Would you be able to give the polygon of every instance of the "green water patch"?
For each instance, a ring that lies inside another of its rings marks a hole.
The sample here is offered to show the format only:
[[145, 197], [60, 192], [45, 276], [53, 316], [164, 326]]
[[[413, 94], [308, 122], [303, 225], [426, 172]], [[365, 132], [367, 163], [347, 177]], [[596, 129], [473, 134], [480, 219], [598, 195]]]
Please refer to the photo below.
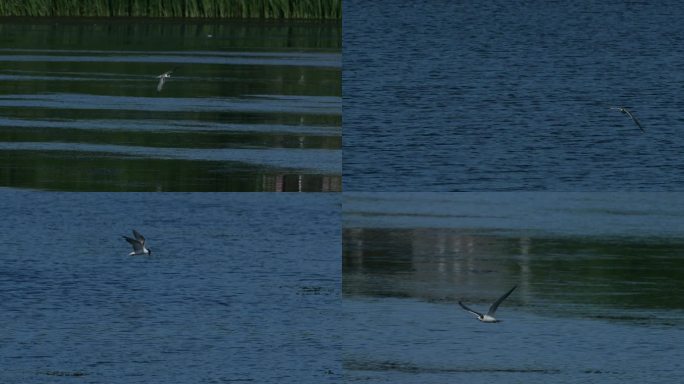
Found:
[[209, 132], [151, 132], [117, 131], [70, 129], [35, 128], [20, 127], [3, 127], [0, 131], [0, 142], [72, 142], [96, 144], [106, 144], [169, 148], [301, 148], [321, 148], [336, 149], [341, 146], [341, 137], [309, 136], [301, 140], [302, 136], [295, 134], [273, 134]]
[[515, 284], [519, 286], [518, 292], [511, 296], [509, 305], [519, 305], [541, 311], [565, 313], [604, 319], [645, 320], [652, 314], [644, 313], [643, 309], [658, 311], [679, 310], [684, 307], [684, 247], [681, 239], [659, 238], [585, 237], [581, 236], [509, 237], [476, 234], [476, 230], [440, 229], [376, 229], [348, 228], [343, 231], [343, 293], [351, 295], [390, 297], [412, 297], [430, 301], [455, 302], [464, 297], [471, 297], [476, 301], [486, 302], [503, 290]]
[[[0, 141], [4, 186], [57, 190], [122, 190], [239, 191], [339, 191], [341, 187], [341, 26], [334, 22], [205, 20], [16, 18], [0, 23]], [[173, 69], [171, 78], [158, 90], [159, 74]]]
[[219, 191], [262, 191], [266, 192], [281, 191], [294, 191], [311, 192], [328, 191], [335, 192], [341, 190], [341, 179], [339, 175], [321, 174], [301, 174], [283, 169], [260, 167], [238, 162], [229, 162], [165, 159], [131, 157], [98, 153], [54, 151], [46, 152], [17, 150], [0, 152], [0, 186], [7, 187], [62, 191]]
[[268, 19], [341, 19], [341, 0], [263, 0], [241, 1], [193, 0], [94, 0], [90, 1], [82, 0], [75, 1], [19, 0], [6, 0], [0, 3], [0, 16], [26, 16], [113, 17], [157, 17], [180, 18], [245, 18]]

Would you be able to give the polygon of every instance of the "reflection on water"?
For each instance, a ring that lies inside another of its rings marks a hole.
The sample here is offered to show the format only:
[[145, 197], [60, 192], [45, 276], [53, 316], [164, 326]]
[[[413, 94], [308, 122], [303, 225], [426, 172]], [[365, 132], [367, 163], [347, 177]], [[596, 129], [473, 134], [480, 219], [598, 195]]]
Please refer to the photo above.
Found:
[[[632, 241], [613, 238], [599, 239], [552, 237], [544, 238], [524, 237], [502, 237], [480, 234], [471, 229], [356, 229], [344, 230], [344, 293], [353, 296], [407, 297], [430, 301], [456, 302], [465, 296], [485, 307], [514, 284], [520, 286], [511, 301], [537, 307], [536, 311], [546, 315], [589, 317], [671, 325], [684, 325], [684, 320], [666, 315], [666, 311], [684, 308], [684, 298], [679, 294], [683, 288], [684, 261], [681, 257], [682, 241]], [[654, 317], [652, 310], [661, 311], [663, 316]]]
[[[48, 151], [23, 151], [14, 149], [9, 153], [0, 153], [1, 163], [6, 164], [15, 161], [18, 165], [10, 169], [1, 170], [0, 174], [11, 179], [13, 187], [34, 188], [49, 190], [125, 191], [236, 191], [246, 192], [255, 191], [336, 191], [340, 189], [340, 179], [326, 176], [290, 173], [265, 173], [255, 179], [254, 174], [263, 172], [261, 166], [234, 164], [220, 161], [166, 158], [153, 158], [117, 153], [58, 151], [52, 148]], [[230, 174], [231, 178], [226, 178], [224, 174]], [[83, 157], [89, 158], [84, 162]]]
[[[139, 22], [59, 21], [10, 21], [0, 26], [4, 42], [0, 54], [0, 142], [0, 185], [8, 186], [72, 190], [128, 190], [132, 190], [225, 191], [339, 191], [341, 187], [341, 56], [340, 27], [333, 23], [176, 22], [172, 21]], [[161, 92], [156, 92], [157, 74], [176, 68]], [[149, 163], [144, 173], [131, 171], [132, 157]], [[104, 172], [123, 176], [113, 179], [90, 180], [89, 175]], [[53, 161], [61, 162], [62, 172], [56, 171]], [[190, 176], [175, 171], [193, 168]], [[296, 178], [296, 183], [277, 181]]]
[[[684, 239], [678, 231], [684, 218], [681, 194], [481, 194], [347, 194], [344, 207], [343, 256], [343, 307], [345, 314], [344, 366], [349, 379], [392, 383], [487, 382], [513, 378], [526, 382], [574, 382], [594, 379], [603, 382], [623, 382], [628, 379], [652, 383], [648, 369], [659, 369], [664, 377], [674, 379], [679, 371], [673, 368], [683, 356], [675, 341], [684, 334], [683, 259]], [[501, 324], [482, 324], [456, 304], [461, 299], [482, 310], [513, 285], [519, 286], [497, 311]]]

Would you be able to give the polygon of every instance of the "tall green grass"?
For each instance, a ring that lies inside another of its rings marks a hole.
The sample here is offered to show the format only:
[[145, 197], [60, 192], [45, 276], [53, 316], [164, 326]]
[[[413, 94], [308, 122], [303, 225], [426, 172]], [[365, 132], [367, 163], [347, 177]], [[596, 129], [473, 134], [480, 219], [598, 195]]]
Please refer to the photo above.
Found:
[[210, 18], [248, 18], [271, 19], [341, 19], [341, 0], [0, 0], [0, 16], [58, 16], [141, 17]]

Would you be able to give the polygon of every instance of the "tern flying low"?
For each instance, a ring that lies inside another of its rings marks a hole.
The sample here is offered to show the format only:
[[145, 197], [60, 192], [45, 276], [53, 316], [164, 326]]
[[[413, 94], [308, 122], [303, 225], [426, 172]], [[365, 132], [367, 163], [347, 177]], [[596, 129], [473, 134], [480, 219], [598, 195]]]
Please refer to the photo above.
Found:
[[145, 239], [140, 233], [135, 230], [133, 230], [134, 239], [126, 236], [121, 236], [133, 246], [133, 252], [129, 253], [129, 256], [136, 255], [151, 255], [151, 250], [145, 247]]
[[495, 323], [500, 321], [493, 317], [499, 305], [515, 290], [517, 286], [515, 286], [506, 293], [495, 301], [489, 308], [486, 314], [483, 314], [473, 310], [464, 305], [461, 301], [458, 302], [461, 307], [465, 310], [477, 316], [478, 320], [487, 323]]
[[616, 107], [611, 107], [611, 109], [613, 109], [617, 110], [626, 115], [633, 121], [642, 132], [645, 132], [644, 128], [641, 125], [638, 119], [634, 116], [630, 110], [623, 106], [618, 106]]
[[156, 77], [159, 78], [159, 82], [157, 86], [157, 92], [161, 91], [164, 85], [166, 80], [170, 78], [172, 73], [176, 70], [175, 66], [174, 68]]

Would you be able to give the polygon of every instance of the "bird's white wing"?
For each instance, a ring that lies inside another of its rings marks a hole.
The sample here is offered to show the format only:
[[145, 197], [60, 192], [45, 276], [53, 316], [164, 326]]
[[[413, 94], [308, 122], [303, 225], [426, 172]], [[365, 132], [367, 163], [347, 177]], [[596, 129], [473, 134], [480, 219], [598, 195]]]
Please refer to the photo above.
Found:
[[158, 93], [160, 91], [161, 91], [165, 82], [165, 78], [162, 74], [162, 76], [159, 76], [159, 80], [160, 78], [157, 88]]

